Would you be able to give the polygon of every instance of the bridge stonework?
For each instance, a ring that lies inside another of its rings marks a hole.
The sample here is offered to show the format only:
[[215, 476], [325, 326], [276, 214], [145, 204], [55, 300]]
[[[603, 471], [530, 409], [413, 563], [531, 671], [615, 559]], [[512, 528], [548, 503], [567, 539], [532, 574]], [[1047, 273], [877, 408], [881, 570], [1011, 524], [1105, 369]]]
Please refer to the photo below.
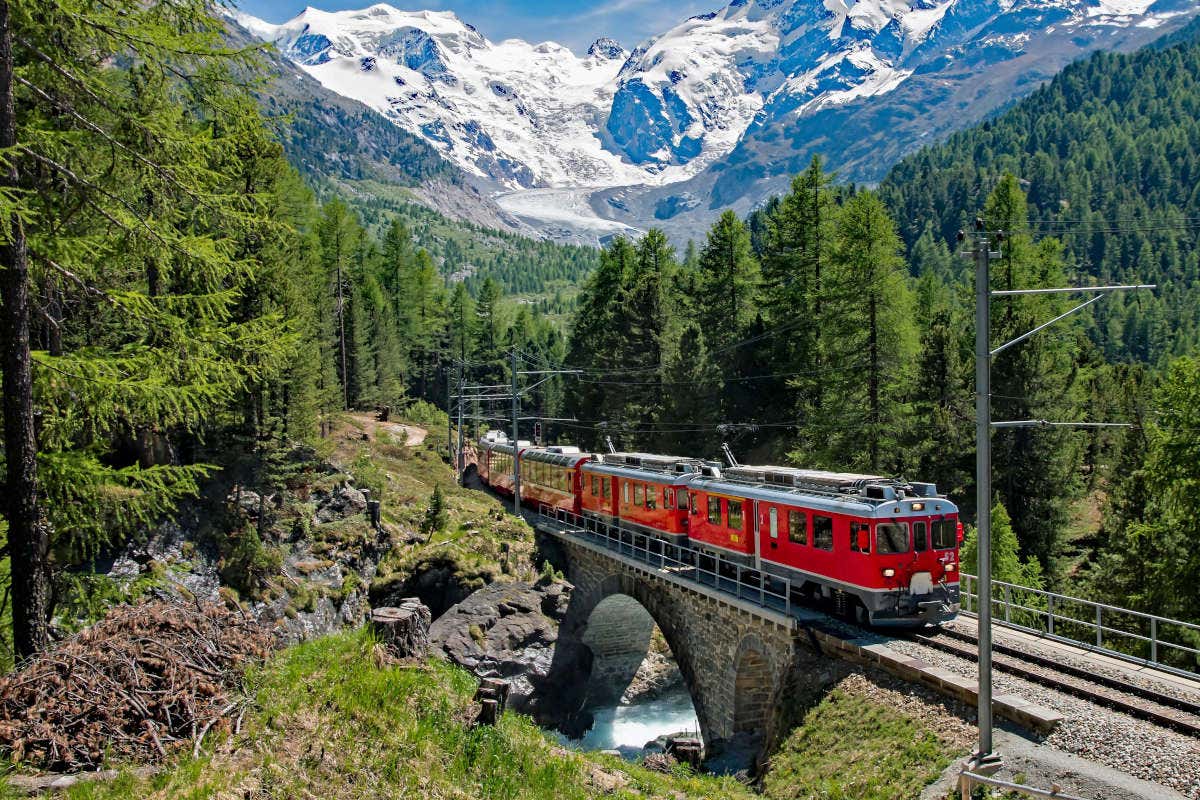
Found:
[[[568, 651], [581, 644], [593, 651], [593, 668], [609, 672], [603, 678], [611, 682], [616, 674], [627, 673], [630, 679], [646, 652], [650, 630], [629, 611], [630, 602], [616, 599], [627, 596], [641, 605], [662, 631], [691, 694], [705, 743], [712, 747], [741, 733], [769, 738], [776, 722], [774, 715], [797, 658], [797, 643], [793, 625], [764, 618], [731, 602], [685, 586], [577, 542], [555, 537], [559, 552], [563, 552], [568, 579], [576, 586], [558, 634], [559, 648]], [[597, 696], [595, 679], [589, 688], [594, 702], [614, 698]]]

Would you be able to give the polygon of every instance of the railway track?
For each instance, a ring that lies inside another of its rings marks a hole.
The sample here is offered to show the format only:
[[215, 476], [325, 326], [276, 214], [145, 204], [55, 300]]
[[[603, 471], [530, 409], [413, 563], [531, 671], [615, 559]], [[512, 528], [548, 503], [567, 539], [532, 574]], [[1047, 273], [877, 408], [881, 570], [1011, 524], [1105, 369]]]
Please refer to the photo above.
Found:
[[[993, 668], [1006, 673], [1188, 735], [1200, 737], [1200, 704], [1148, 687], [1126, 682], [1037, 654], [1028, 653], [1008, 645], [995, 643], [993, 647]], [[978, 661], [977, 641], [974, 636], [959, 630], [944, 628], [934, 633], [915, 632], [906, 636], [912, 641], [970, 661]]]

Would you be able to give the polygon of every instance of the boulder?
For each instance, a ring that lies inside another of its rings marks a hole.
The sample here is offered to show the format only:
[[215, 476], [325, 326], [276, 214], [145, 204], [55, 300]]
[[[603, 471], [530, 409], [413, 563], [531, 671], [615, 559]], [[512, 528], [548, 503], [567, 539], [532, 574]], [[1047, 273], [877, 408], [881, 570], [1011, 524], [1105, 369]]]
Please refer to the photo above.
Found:
[[316, 504], [315, 518], [318, 524], [328, 523], [365, 512], [367, 508], [367, 498], [362, 492], [347, 483], [343, 483], [328, 492], [316, 491], [311, 495]]
[[559, 625], [569, 602], [571, 585], [564, 582], [497, 582], [484, 587], [452, 607], [435, 621], [429, 631], [434, 652], [484, 678], [499, 678], [509, 683], [508, 708], [541, 719], [555, 718], [555, 710], [544, 707], [552, 705], [553, 688], [546, 683], [551, 670]]

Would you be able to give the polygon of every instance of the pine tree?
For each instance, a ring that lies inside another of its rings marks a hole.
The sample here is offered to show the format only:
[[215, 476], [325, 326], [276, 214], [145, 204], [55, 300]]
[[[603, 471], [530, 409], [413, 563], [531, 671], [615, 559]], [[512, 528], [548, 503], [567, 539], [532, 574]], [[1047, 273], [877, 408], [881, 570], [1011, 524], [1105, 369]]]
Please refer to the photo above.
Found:
[[[1194, 622], [1200, 619], [1200, 558], [1194, 545], [1200, 532], [1200, 435], [1200, 358], [1180, 358], [1171, 364], [1160, 388], [1153, 395], [1158, 417], [1149, 423], [1144, 462], [1126, 478], [1127, 486], [1115, 494], [1100, 560], [1092, 585], [1104, 598], [1141, 611]], [[1128, 456], [1122, 459], [1122, 465], [1131, 467], [1142, 445], [1137, 439], [1137, 431], [1130, 431], [1135, 440], [1127, 442]]]
[[357, 368], [357, 350], [355, 346], [355, 316], [352, 271], [362, 232], [357, 220], [346, 204], [339, 199], [334, 199], [324, 206], [318, 232], [320, 238], [322, 257], [332, 307], [330, 336], [335, 340], [335, 361], [342, 397], [342, 410], [350, 409], [359, 392]]
[[670, 348], [664, 375], [666, 389], [664, 393], [662, 419], [676, 429], [667, 426], [660, 438], [662, 447], [666, 452], [696, 456], [716, 457], [719, 453], [720, 441], [716, 431], [720, 419], [723, 384], [719, 367], [708, 354], [702, 330], [698, 324], [689, 322], [685, 324]]
[[738, 339], [756, 317], [759, 276], [758, 264], [751, 251], [749, 231], [733, 211], [725, 211], [712, 227], [698, 261], [700, 274], [698, 310], [699, 321], [708, 340], [719, 346], [729, 344]]
[[760, 258], [762, 271], [764, 322], [771, 335], [763, 344], [771, 349], [769, 358], [778, 373], [793, 374], [793, 379], [759, 384], [759, 390], [778, 399], [776, 408], [804, 420], [823, 404], [825, 383], [820, 379], [822, 356], [818, 341], [824, 278], [831, 260], [838, 209], [830, 175], [824, 172], [820, 159], [815, 155], [808, 169], [793, 179], [790, 193], [770, 205]]
[[[991, 539], [991, 579], [1036, 589], [1044, 588], [1044, 580], [1040, 563], [1033, 557], [1022, 559], [1020, 555], [1020, 545], [1008, 512], [1002, 503], [996, 503], [992, 508], [990, 533]], [[961, 569], [969, 574], [978, 575], [978, 529], [971, 528], [966, 531], [960, 553]]]

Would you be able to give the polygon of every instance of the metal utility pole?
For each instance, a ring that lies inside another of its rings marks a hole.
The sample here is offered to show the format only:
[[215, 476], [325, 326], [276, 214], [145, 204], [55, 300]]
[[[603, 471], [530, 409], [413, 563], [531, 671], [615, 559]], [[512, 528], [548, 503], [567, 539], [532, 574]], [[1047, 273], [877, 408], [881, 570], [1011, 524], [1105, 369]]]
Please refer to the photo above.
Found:
[[993, 752], [991, 660], [992, 656], [991, 601], [991, 542], [990, 519], [991, 494], [990, 385], [990, 261], [994, 255], [981, 221], [977, 221], [975, 251], [976, 339], [976, 414], [977, 486], [978, 600], [978, 721], [979, 739], [975, 762], [976, 770], [999, 762]]
[[518, 425], [519, 403], [518, 374], [518, 357], [517, 350], [514, 346], [511, 353], [512, 438], [514, 475], [514, 514], [519, 517], [521, 513], [520, 471], [519, 454], [519, 429]]
[[447, 437], [448, 455], [450, 463], [455, 463], [455, 459], [452, 418], [451, 416], [452, 398], [451, 370], [448, 367], [446, 371], [447, 391], [447, 401], [446, 405], [447, 421]]
[[[997, 422], [991, 420], [990, 367], [996, 355], [1095, 302], [1109, 292], [1154, 289], [1156, 285], [1127, 285], [1092, 287], [1076, 287], [990, 291], [990, 261], [1001, 256], [1000, 252], [991, 250], [992, 242], [985, 230], [983, 220], [976, 219], [973, 256], [975, 261], [976, 341], [976, 447], [978, 585], [978, 747], [972, 758], [972, 769], [989, 773], [1001, 765], [1001, 756], [994, 752], [992, 716], [991, 491], [991, 428], [1049, 426], [1097, 427], [1111, 425], [1107, 423], [1050, 422], [1043, 420], [1024, 420]], [[1069, 293], [1094, 295], [1084, 302], [1019, 336], [994, 348], [990, 348], [990, 302], [993, 297]], [[960, 230], [958, 237], [960, 243], [965, 242], [965, 234]], [[1003, 239], [1003, 232], [997, 232], [996, 241]]]
[[463, 366], [460, 362], [459, 374], [458, 413], [458, 445], [457, 450], [458, 454], [456, 462], [456, 480], [459, 485], [464, 485], [464, 469], [465, 469], [463, 452], [464, 444], [464, 432], [462, 384], [464, 379], [463, 370]]

